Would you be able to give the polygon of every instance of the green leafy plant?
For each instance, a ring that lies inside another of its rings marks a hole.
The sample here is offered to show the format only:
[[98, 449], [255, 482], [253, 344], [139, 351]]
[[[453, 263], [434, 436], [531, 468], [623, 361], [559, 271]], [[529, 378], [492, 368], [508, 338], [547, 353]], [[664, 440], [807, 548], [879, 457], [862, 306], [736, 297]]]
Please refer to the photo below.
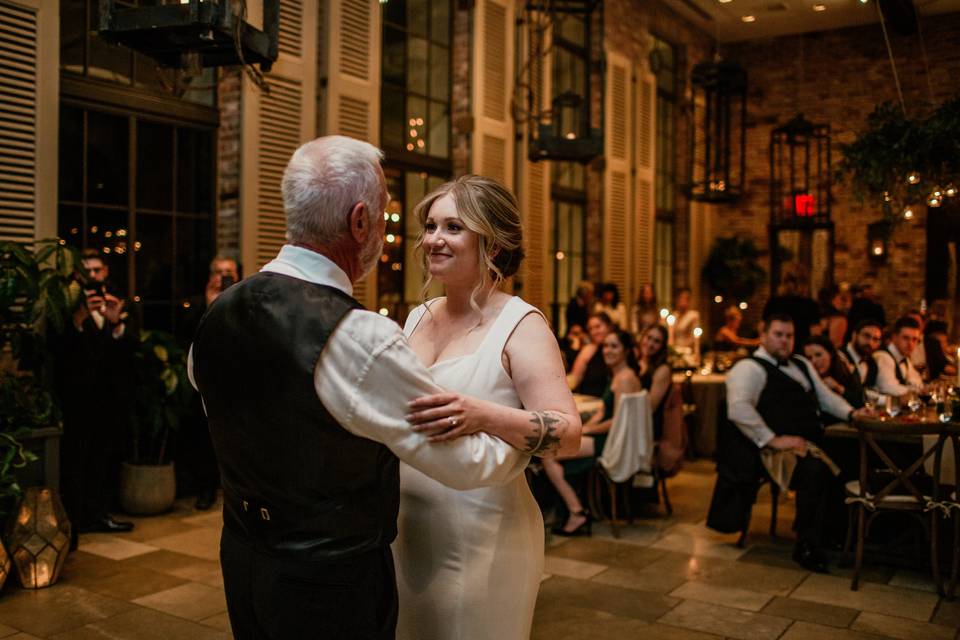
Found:
[[718, 294], [731, 301], [745, 301], [752, 297], [759, 286], [766, 282], [767, 274], [759, 262], [761, 254], [753, 240], [738, 236], [716, 238], [702, 271], [702, 276], [714, 294]]
[[160, 331], [141, 331], [138, 348], [135, 353], [135, 371], [136, 393], [132, 429], [132, 462], [136, 464], [157, 465], [168, 462], [170, 453], [168, 446], [170, 437], [178, 428], [184, 412], [189, 408], [194, 392], [187, 377], [186, 366], [186, 355], [171, 335]]

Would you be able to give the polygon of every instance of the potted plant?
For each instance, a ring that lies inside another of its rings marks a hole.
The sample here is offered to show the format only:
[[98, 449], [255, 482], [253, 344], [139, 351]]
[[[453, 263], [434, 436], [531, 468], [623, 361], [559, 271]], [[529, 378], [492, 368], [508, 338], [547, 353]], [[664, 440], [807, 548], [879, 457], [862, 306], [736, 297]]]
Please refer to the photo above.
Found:
[[164, 512], [172, 506], [176, 493], [173, 463], [170, 459], [170, 438], [175, 432], [194, 392], [190, 386], [186, 371], [186, 355], [171, 335], [158, 331], [142, 331], [135, 355], [135, 372], [136, 394], [132, 419], [130, 460], [121, 466], [120, 505], [129, 513], [136, 515], [149, 515]]
[[709, 286], [714, 295], [719, 295], [733, 304], [739, 301], [745, 301], [752, 297], [758, 288], [766, 279], [767, 275], [760, 263], [760, 252], [752, 239], [737, 236], [716, 238], [702, 271], [702, 276]]

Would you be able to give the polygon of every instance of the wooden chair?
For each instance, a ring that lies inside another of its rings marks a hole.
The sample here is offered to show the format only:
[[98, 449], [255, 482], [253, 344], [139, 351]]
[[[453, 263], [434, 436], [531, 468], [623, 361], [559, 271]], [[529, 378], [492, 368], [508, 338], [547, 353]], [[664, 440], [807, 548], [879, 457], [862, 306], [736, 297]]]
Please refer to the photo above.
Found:
[[[850, 590], [857, 590], [863, 562], [865, 541], [871, 523], [878, 515], [886, 513], [902, 513], [914, 515], [929, 533], [931, 552], [931, 566], [934, 582], [942, 593], [939, 562], [939, 545], [937, 523], [932, 520], [936, 515], [940, 489], [938, 482], [933, 482], [932, 492], [928, 495], [916, 487], [917, 473], [929, 458], [934, 457], [934, 478], [938, 478], [943, 448], [948, 436], [943, 425], [928, 423], [895, 423], [876, 420], [865, 420], [856, 422], [859, 442], [859, 479], [846, 483], [846, 501], [856, 512], [856, 556]], [[927, 448], [910, 464], [903, 468], [893, 461], [890, 452], [891, 445], [911, 438], [917, 443], [925, 436], [936, 436], [935, 445]], [[878, 472], [869, 468], [874, 454], [882, 465], [880, 472], [891, 479], [878, 491], [869, 492], [869, 479]], [[853, 533], [851, 526], [848, 531], [845, 547], [848, 551]]]
[[938, 506], [941, 511], [952, 520], [952, 563], [949, 582], [945, 590], [945, 597], [949, 600], [955, 599], [957, 583], [960, 578], [960, 470], [957, 465], [960, 461], [960, 424], [950, 423], [944, 426], [944, 434], [947, 438], [944, 443], [945, 447], [949, 445], [951, 449], [944, 449], [943, 453], [952, 450], [952, 468], [948, 471], [947, 458], [945, 454], [941, 459], [939, 473], [932, 474], [939, 480], [941, 486], [941, 495], [945, 494], [944, 500]]

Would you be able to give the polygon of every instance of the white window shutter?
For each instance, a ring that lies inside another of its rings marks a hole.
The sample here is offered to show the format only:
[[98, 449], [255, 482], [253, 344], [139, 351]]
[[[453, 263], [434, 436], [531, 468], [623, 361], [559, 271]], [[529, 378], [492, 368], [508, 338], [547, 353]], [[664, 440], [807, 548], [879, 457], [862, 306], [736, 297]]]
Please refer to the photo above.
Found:
[[633, 244], [635, 256], [634, 269], [636, 287], [653, 280], [655, 221], [654, 176], [655, 165], [656, 79], [647, 69], [645, 63], [637, 66], [636, 92], [636, 121], [635, 200], [635, 225], [636, 233]]
[[510, 113], [510, 101], [513, 84], [514, 44], [514, 2], [510, 0], [477, 0], [474, 19], [473, 45], [474, 49], [472, 110], [474, 122], [474, 129], [471, 142], [472, 172], [492, 178], [509, 188], [513, 186], [514, 147], [513, 123]]
[[56, 231], [58, 104], [59, 3], [51, 0], [25, 0], [15, 2], [0, 0], [0, 239], [28, 243], [35, 239], [54, 236]]
[[[343, 135], [366, 141], [379, 147], [380, 129], [381, 37], [381, 8], [378, 0], [322, 0], [320, 92], [319, 134], [324, 135]], [[354, 286], [354, 297], [368, 308], [374, 309], [376, 302], [376, 268], [368, 277]]]
[[[245, 75], [243, 80], [241, 162], [243, 181], [241, 200], [242, 231], [241, 254], [245, 272], [252, 275], [273, 258], [285, 242], [286, 224], [281, 188], [283, 172], [292, 154], [302, 143], [314, 138], [316, 133], [316, 51], [317, 4], [295, 0], [280, 0], [281, 23], [278, 60], [265, 76], [270, 88], [268, 92], [263, 92]], [[262, 3], [249, 4], [251, 23], [262, 22]]]
[[608, 50], [605, 89], [605, 161], [603, 211], [603, 280], [617, 285], [623, 300], [628, 301], [632, 299], [633, 279], [630, 269], [632, 241], [635, 232], [632, 220], [632, 205], [630, 201], [631, 151], [630, 147], [632, 95], [631, 84], [631, 66], [629, 60], [623, 55]]

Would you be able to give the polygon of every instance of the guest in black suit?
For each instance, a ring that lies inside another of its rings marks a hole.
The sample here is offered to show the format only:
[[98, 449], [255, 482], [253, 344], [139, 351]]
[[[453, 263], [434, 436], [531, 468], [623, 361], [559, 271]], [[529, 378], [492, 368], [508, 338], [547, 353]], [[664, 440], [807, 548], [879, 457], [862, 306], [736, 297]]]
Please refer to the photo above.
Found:
[[878, 367], [871, 354], [881, 346], [883, 327], [878, 321], [869, 318], [860, 321], [854, 329], [853, 335], [845, 347], [840, 351], [840, 355], [851, 371], [856, 371], [864, 388], [872, 388], [876, 386]]
[[61, 489], [65, 508], [73, 525], [73, 532], [125, 532], [133, 529], [132, 523], [115, 520], [108, 514], [111, 498], [115, 495], [120, 462], [127, 437], [126, 429], [132, 413], [133, 390], [131, 386], [134, 350], [136, 346], [136, 331], [128, 325], [123, 302], [108, 282], [109, 269], [102, 256], [94, 250], [83, 252], [82, 261], [86, 279], [83, 285], [83, 297], [64, 333], [51, 337], [51, 346], [56, 356], [56, 385], [63, 416], [63, 435], [61, 441]]

